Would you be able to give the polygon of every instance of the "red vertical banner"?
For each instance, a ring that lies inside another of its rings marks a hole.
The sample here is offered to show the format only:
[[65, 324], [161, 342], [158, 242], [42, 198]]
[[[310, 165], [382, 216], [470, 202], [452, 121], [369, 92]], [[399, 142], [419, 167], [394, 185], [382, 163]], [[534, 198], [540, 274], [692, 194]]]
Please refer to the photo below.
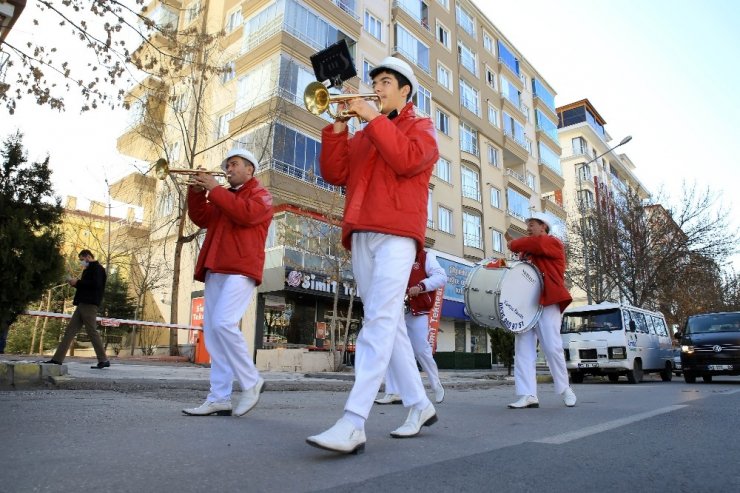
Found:
[[[190, 330], [189, 337], [191, 345], [194, 344], [194, 354], [193, 363], [206, 364], [210, 362], [210, 356], [206, 348], [205, 343], [204, 332], [201, 330]], [[204, 298], [201, 297], [191, 299], [191, 325], [203, 328], [204, 314]]]
[[432, 349], [435, 354], [437, 346], [437, 338], [440, 324], [442, 303], [443, 303], [444, 287], [440, 287], [435, 292], [435, 297], [433, 306], [429, 313], [429, 324], [428, 341]]

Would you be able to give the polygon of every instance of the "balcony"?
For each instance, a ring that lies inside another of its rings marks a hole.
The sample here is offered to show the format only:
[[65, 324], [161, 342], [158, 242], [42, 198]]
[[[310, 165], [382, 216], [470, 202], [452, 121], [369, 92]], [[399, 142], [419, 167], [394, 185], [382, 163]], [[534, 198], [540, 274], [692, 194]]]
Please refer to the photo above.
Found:
[[550, 193], [542, 196], [542, 202], [541, 207], [543, 211], [548, 211], [554, 214], [562, 219], [566, 218], [567, 214], [562, 202], [562, 190], [559, 194], [555, 193]]
[[432, 75], [431, 70], [429, 66], [429, 61], [420, 60], [417, 56], [404, 50], [404, 49], [397, 45], [393, 49], [393, 54], [401, 54], [404, 58], [427, 74], [431, 76]]
[[541, 188], [543, 193], [553, 192], [553, 191], [562, 189], [565, 185], [565, 181], [560, 172], [549, 165], [540, 160], [539, 169]]
[[357, 22], [361, 22], [360, 16], [356, 13], [356, 4], [355, 0], [333, 0], [332, 4], [333, 3], [343, 12], [349, 16]]
[[420, 26], [425, 33], [431, 35], [431, 31], [429, 21], [428, 7], [425, 3], [419, 0], [394, 0], [392, 7], [394, 9], [399, 9], [395, 12], [402, 12], [412, 21], [411, 24]]
[[525, 142], [521, 141], [515, 137], [510, 129], [506, 128], [504, 130], [503, 155], [505, 166], [509, 167], [516, 166], [526, 163], [529, 157], [529, 153]]

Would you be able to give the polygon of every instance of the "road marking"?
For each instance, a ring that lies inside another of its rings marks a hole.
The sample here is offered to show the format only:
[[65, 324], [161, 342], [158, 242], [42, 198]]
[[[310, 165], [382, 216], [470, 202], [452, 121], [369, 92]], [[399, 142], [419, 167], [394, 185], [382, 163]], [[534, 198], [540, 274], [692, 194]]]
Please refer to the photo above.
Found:
[[575, 431], [553, 436], [538, 440], [534, 440], [535, 443], [542, 443], [559, 445], [591, 435], [623, 426], [642, 420], [659, 415], [675, 411], [682, 408], [687, 407], [687, 405], [675, 405], [654, 410], [619, 419], [588, 427]]

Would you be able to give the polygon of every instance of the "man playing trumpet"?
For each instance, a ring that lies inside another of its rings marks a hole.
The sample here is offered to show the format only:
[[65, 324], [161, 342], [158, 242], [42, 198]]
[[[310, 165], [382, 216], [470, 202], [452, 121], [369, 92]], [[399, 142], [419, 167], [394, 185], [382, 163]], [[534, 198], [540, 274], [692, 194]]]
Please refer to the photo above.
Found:
[[[211, 173], [203, 172], [191, 177], [192, 183], [188, 191], [188, 214], [193, 223], [208, 231], [198, 257], [194, 275], [196, 280], [205, 282], [204, 329], [206, 347], [211, 357], [210, 392], [205, 402], [197, 408], [182, 409], [184, 414], [200, 416], [216, 414], [242, 416], [256, 405], [264, 388], [264, 380], [260, 377], [239, 327], [239, 322], [247, 308], [254, 290], [262, 281], [267, 233], [273, 216], [271, 195], [254, 176], [258, 162], [252, 153], [243, 149], [232, 149], [221, 164], [231, 188], [221, 187]], [[231, 402], [232, 383], [235, 376], [242, 390], [240, 399], [234, 407]]]
[[387, 56], [371, 73], [374, 91], [382, 103], [382, 111], [362, 98], [351, 99], [347, 109], [369, 123], [350, 139], [345, 118], [339, 117], [334, 124], [323, 128], [320, 161], [322, 177], [329, 183], [347, 187], [343, 221], [342, 244], [352, 251], [352, 267], [364, 308], [364, 322], [356, 343], [355, 382], [345, 405], [343, 416], [327, 431], [306, 440], [311, 446], [344, 453], [357, 453], [364, 450], [366, 440], [364, 425], [387, 368], [392, 369], [404, 405], [410, 409], [406, 422], [390, 434], [396, 438], [410, 437], [419, 433], [422, 426], [429, 426], [437, 420], [435, 408], [426, 396], [405, 326], [403, 310], [404, 294], [416, 253], [424, 247], [427, 217], [428, 182], [439, 154], [432, 120], [416, 116], [411, 99], [419, 86], [410, 65], [399, 59]]

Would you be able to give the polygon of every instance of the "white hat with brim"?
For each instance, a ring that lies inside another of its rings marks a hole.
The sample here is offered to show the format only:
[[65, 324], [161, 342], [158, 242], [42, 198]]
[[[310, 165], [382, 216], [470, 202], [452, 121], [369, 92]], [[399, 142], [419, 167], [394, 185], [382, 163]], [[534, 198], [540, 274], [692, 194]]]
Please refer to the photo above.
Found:
[[411, 67], [407, 62], [395, 57], [390, 56], [383, 59], [370, 73], [370, 77], [373, 77], [382, 71], [382, 69], [389, 69], [399, 73], [408, 79], [411, 84], [411, 92], [409, 95], [409, 99], [415, 95], [418, 89], [419, 83]]
[[541, 212], [534, 212], [531, 216], [527, 218], [527, 222], [532, 219], [539, 221], [543, 223], [547, 226], [549, 232], [553, 229], [552, 219], [545, 214]]
[[224, 172], [227, 172], [227, 163], [230, 158], [237, 156], [242, 158], [246, 160], [255, 167], [255, 173], [258, 168], [258, 162], [254, 155], [249, 151], [245, 149], [238, 148], [234, 148], [228, 152], [221, 164], [221, 167]]

